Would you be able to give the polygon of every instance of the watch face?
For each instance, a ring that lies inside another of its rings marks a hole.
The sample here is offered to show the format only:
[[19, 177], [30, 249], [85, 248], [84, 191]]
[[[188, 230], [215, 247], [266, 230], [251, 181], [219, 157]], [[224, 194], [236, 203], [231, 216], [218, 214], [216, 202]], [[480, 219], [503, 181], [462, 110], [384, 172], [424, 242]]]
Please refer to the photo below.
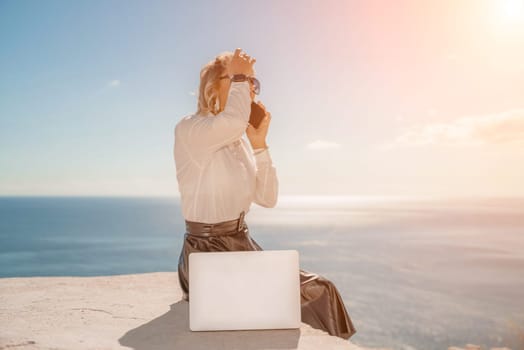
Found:
[[247, 80], [247, 76], [244, 74], [235, 74], [234, 76], [233, 74], [232, 81], [238, 82], [241, 82]]

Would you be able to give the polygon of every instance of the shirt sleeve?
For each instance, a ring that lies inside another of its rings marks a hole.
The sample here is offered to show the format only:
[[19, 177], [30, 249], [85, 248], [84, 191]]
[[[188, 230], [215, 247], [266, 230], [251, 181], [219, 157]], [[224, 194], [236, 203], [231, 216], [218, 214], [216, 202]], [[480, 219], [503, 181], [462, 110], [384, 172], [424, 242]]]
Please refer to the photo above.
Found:
[[275, 167], [274, 167], [270, 153], [268, 148], [258, 151], [260, 149], [254, 149], [254, 155], [256, 163], [256, 186], [254, 199], [253, 201], [257, 204], [264, 207], [269, 208], [275, 207], [278, 199], [278, 189], [279, 185]]
[[242, 82], [231, 82], [227, 100], [223, 111], [214, 116], [197, 117], [190, 126], [184, 136], [185, 142], [191, 153], [200, 155], [212, 153], [220, 148], [233, 142], [242, 136], [247, 127], [251, 111], [251, 102], [249, 82], [244, 81]]

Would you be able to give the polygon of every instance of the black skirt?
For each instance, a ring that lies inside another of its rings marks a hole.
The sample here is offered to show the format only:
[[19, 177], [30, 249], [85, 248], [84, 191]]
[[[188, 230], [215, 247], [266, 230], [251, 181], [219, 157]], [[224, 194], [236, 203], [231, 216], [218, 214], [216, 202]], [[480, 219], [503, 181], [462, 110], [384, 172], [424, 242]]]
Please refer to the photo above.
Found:
[[[239, 219], [210, 224], [189, 221], [185, 220], [186, 228], [183, 245], [178, 262], [178, 273], [179, 281], [183, 294], [183, 299], [189, 302], [188, 263], [188, 257], [191, 252], [236, 251], [259, 251], [263, 250], [250, 235], [248, 227], [244, 219], [244, 212], [242, 212]], [[332, 335], [347, 339], [357, 332], [334, 283], [319, 274], [300, 269], [301, 309], [301, 321], [308, 324], [314, 328], [323, 330]]]

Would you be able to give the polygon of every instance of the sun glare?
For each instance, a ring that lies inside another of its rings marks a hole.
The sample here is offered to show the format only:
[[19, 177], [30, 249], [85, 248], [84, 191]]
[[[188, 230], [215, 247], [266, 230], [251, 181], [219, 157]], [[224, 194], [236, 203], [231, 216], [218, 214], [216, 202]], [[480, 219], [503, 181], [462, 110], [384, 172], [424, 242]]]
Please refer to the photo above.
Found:
[[502, 0], [490, 2], [489, 11], [487, 14], [488, 21], [492, 23], [492, 28], [502, 36], [500, 39], [504, 38], [508, 40], [512, 39], [520, 40], [524, 34], [524, 0]]
[[501, 14], [504, 20], [510, 22], [518, 22], [523, 21], [524, 15], [524, 0], [504, 0], [499, 3], [501, 7]]

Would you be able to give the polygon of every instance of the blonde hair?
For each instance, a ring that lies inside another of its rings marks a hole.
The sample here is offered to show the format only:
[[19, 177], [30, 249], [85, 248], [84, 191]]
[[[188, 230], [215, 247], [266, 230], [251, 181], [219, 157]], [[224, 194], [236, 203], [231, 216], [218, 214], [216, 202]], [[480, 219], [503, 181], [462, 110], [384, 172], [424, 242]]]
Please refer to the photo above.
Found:
[[227, 51], [223, 51], [201, 68], [200, 75], [200, 82], [198, 98], [197, 114], [206, 114], [210, 112], [215, 115], [219, 113], [220, 104], [219, 99], [219, 86], [220, 82], [219, 78], [227, 73], [227, 68], [234, 54], [233, 52]]
[[234, 53], [227, 51], [225, 51], [216, 56], [215, 58], [203, 66], [200, 72], [200, 82], [198, 99], [197, 114], [206, 114], [209, 112], [216, 115], [219, 111], [219, 77], [223, 76], [227, 71], [227, 67]]

